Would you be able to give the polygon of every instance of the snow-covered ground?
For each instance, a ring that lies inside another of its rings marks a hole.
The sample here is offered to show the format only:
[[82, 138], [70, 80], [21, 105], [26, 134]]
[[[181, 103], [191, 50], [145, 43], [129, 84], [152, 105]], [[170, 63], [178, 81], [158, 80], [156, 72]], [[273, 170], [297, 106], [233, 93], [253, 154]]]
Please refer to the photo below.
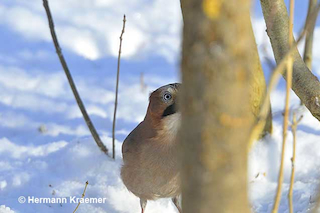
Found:
[[[26, 1], [18, 0], [5, 0], [0, 2], [0, 166], [0, 213], [72, 212], [78, 204], [69, 202], [60, 204], [19, 203], [24, 198], [58, 198], [81, 197], [85, 186], [85, 181], [89, 182], [86, 192], [85, 198], [104, 198], [104, 203], [82, 203], [77, 212], [108, 213], [140, 211], [139, 200], [125, 188], [118, 173], [121, 166], [121, 144], [126, 135], [143, 119], [148, 102], [149, 93], [159, 86], [178, 81], [181, 22], [181, 15], [178, 1], [166, 0], [107, 0], [61, 0], [49, 1], [55, 21], [58, 35], [66, 58], [81, 96], [96, 127], [107, 147], [111, 148], [111, 132], [118, 42], [122, 24], [122, 14], [127, 13], [127, 25], [123, 43], [123, 55], [121, 67], [118, 116], [116, 138], [116, 162], [100, 152], [86, 127], [55, 53], [51, 40], [41, 0]], [[282, 111], [284, 103], [283, 80], [271, 96], [274, 117], [274, 133], [262, 141], [258, 141], [250, 153], [248, 160], [249, 169], [248, 176], [250, 198], [255, 212], [271, 212], [277, 181], [282, 138]], [[305, 115], [298, 127], [297, 139], [296, 174], [294, 189], [294, 204], [295, 212], [307, 212], [315, 203], [320, 173], [320, 145], [318, 141], [320, 130], [319, 122], [304, 108], [300, 108], [298, 98], [292, 93], [292, 109], [297, 109], [299, 115]], [[265, 25], [258, 5], [255, 5], [253, 23], [258, 46], [262, 50], [266, 43], [266, 51], [260, 51], [262, 61], [266, 55], [272, 58], [272, 53], [265, 31]], [[285, 175], [282, 200], [279, 212], [288, 212], [287, 197], [291, 167], [292, 135], [289, 131], [286, 154]], [[154, 202], [148, 202], [147, 213], [176, 212], [175, 208], [169, 200], [164, 199]], [[319, 78], [320, 70], [320, 27], [316, 27], [313, 71]], [[306, 2], [297, 4], [296, 33], [304, 20]], [[268, 79], [269, 74], [267, 65], [263, 63], [265, 73]], [[143, 87], [141, 83], [142, 75], [144, 80]]]

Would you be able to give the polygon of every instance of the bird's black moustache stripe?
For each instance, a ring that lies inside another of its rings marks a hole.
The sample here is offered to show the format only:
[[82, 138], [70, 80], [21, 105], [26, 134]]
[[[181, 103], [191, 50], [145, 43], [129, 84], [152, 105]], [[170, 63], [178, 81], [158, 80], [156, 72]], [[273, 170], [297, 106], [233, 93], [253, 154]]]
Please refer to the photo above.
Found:
[[173, 114], [177, 112], [176, 109], [175, 104], [173, 104], [169, 106], [164, 110], [162, 117], [168, 116]]

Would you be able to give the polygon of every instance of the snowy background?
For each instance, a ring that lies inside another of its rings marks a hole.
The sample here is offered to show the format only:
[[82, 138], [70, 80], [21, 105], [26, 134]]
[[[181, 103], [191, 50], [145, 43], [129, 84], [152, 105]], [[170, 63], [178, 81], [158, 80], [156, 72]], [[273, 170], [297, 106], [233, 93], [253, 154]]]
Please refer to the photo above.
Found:
[[[0, 0], [0, 174], [0, 213], [72, 212], [77, 204], [19, 204], [18, 196], [53, 197], [81, 196], [86, 180], [90, 182], [85, 196], [107, 198], [107, 204], [81, 204], [77, 212], [107, 213], [140, 211], [138, 199], [126, 190], [119, 177], [119, 169], [121, 165], [121, 144], [126, 135], [143, 119], [148, 102], [148, 96], [151, 91], [162, 85], [179, 81], [179, 61], [182, 20], [179, 2], [170, 0], [61, 0], [49, 1], [61, 46], [81, 96], [95, 125], [107, 147], [111, 148], [111, 131], [118, 46], [123, 14], [127, 15], [126, 31], [124, 35], [121, 68], [118, 116], [116, 138], [117, 161], [113, 161], [101, 153], [92, 139], [74, 99], [63, 71], [54, 50], [41, 0]], [[274, 115], [274, 134], [263, 141], [257, 143], [249, 157], [249, 174], [250, 198], [255, 212], [271, 212], [276, 186], [281, 144], [282, 120], [281, 112], [284, 104], [284, 80], [272, 94], [272, 104]], [[320, 124], [303, 108], [298, 110], [304, 117], [298, 128], [297, 140], [296, 178], [294, 188], [294, 202], [295, 212], [307, 212], [314, 205], [320, 173]], [[264, 57], [273, 57], [265, 30], [265, 26], [258, 0], [253, 7], [252, 18], [256, 37], [267, 81], [271, 73]], [[291, 165], [290, 160], [292, 149], [292, 136], [289, 131], [285, 170], [283, 197], [280, 207], [280, 212], [288, 212], [287, 196]], [[177, 212], [169, 200], [164, 199], [154, 202], [148, 202], [147, 213]], [[315, 32], [313, 72], [320, 76], [320, 27], [319, 20]], [[307, 9], [307, 1], [297, 1], [296, 10], [295, 32], [297, 35], [304, 23]], [[299, 100], [292, 94], [292, 108], [298, 108]]]

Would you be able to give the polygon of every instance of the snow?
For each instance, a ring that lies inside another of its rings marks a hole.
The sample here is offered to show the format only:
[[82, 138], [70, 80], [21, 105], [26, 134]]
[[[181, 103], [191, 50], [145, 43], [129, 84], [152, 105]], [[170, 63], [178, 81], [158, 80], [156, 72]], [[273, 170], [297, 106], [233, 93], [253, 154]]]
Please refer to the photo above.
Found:
[[[121, 141], [116, 141], [116, 161], [113, 161], [99, 150], [93, 140], [87, 136], [80, 136], [67, 142], [68, 141], [48, 141], [44, 138], [41, 144], [26, 144], [22, 141], [17, 141], [6, 137], [0, 138], [0, 202], [7, 207], [1, 207], [0, 212], [72, 212], [77, 204], [73, 203], [52, 204], [19, 204], [17, 198], [21, 196], [29, 196], [51, 198], [76, 196], [80, 198], [87, 180], [89, 183], [85, 198], [106, 198], [106, 203], [86, 203], [80, 205], [78, 212], [139, 212], [139, 200], [124, 187], [119, 175], [121, 164]], [[271, 212], [277, 180], [282, 137], [281, 115], [276, 115], [274, 119], [274, 132], [264, 140], [258, 141], [250, 153], [248, 161], [249, 165], [248, 175], [250, 198], [255, 212]], [[318, 141], [319, 128], [316, 120], [307, 110], [302, 108], [299, 113], [305, 115], [297, 130], [297, 140], [296, 175], [294, 189], [295, 212], [307, 212], [314, 204], [319, 181], [320, 161], [320, 145]], [[291, 132], [289, 131], [286, 152], [285, 173], [282, 202], [280, 206], [280, 212], [288, 212], [286, 197], [288, 190], [291, 166], [292, 140]], [[147, 206], [147, 212], [177, 212], [168, 198], [163, 200], [149, 202]], [[102, 141], [110, 148], [111, 138], [103, 133]], [[118, 130], [121, 134], [126, 135], [130, 130]], [[48, 131], [55, 127], [47, 126]], [[14, 124], [10, 128], [17, 128]], [[279, 95], [275, 91], [273, 95]]]
[[[250, 197], [254, 207], [255, 212], [271, 212], [273, 205], [280, 163], [280, 158], [282, 142], [282, 125], [278, 123], [274, 123], [274, 132], [272, 136], [268, 136], [265, 140], [259, 141], [257, 143], [249, 155], [249, 179]], [[306, 133], [303, 129], [303, 125], [300, 125], [297, 132], [296, 162], [295, 165], [295, 179], [293, 197], [295, 212], [306, 212], [313, 207], [318, 189], [317, 187], [320, 182], [319, 177], [320, 166], [319, 157], [320, 157], [319, 152], [320, 146], [318, 142], [318, 134]], [[285, 155], [283, 192], [282, 197], [282, 202], [279, 208], [280, 212], [288, 212], [288, 203], [287, 196], [290, 184], [292, 148], [292, 135], [289, 131]], [[304, 114], [309, 114], [309, 112], [304, 112]]]
[[[121, 154], [122, 141], [143, 118], [148, 104], [149, 93], [160, 86], [179, 81], [179, 62], [181, 28], [182, 24], [179, 1], [163, 0], [131, 0], [71, 0], [49, 1], [55, 22], [57, 33], [68, 64], [86, 108], [106, 146], [111, 149], [111, 135], [117, 56], [123, 13], [127, 15], [126, 31], [124, 35], [121, 66], [116, 138], [116, 161], [112, 160], [101, 152], [91, 137], [73, 96], [54, 50], [41, 0], [28, 1], [12, 0], [0, 2], [0, 38], [2, 42], [0, 46], [0, 213], [68, 212], [72, 212], [78, 203], [19, 203], [23, 197], [48, 198], [60, 198], [81, 197], [85, 186], [85, 181], [89, 182], [86, 192], [85, 198], [105, 198], [105, 203], [82, 203], [77, 212], [109, 213], [124, 212], [140, 212], [139, 199], [127, 190], [120, 179], [119, 171], [122, 163]], [[277, 183], [282, 140], [282, 115], [285, 94], [283, 88], [285, 82], [281, 79], [280, 84], [271, 96], [272, 109], [274, 117], [274, 129], [273, 134], [256, 143], [248, 157], [248, 179], [250, 200], [253, 206], [253, 211], [261, 213], [271, 212]], [[320, 132], [319, 122], [305, 108], [300, 106], [300, 101], [292, 91], [290, 109], [297, 111], [298, 116], [303, 115], [297, 131], [297, 140], [296, 173], [293, 196], [295, 212], [308, 212], [315, 204], [320, 178], [320, 146], [318, 139]], [[264, 21], [257, 7], [252, 20], [255, 34], [267, 79], [271, 76], [265, 61], [265, 57], [273, 58], [273, 53], [266, 34]], [[279, 212], [288, 213], [288, 203], [287, 198], [291, 168], [292, 144], [292, 134], [290, 129], [287, 142], [282, 200]], [[168, 198], [147, 203], [147, 213], [176, 212], [175, 207]], [[297, 2], [297, 18], [296, 26], [304, 22], [306, 3]], [[314, 48], [313, 72], [320, 77], [319, 48]], [[320, 43], [320, 27], [315, 28], [314, 46], [318, 47]], [[142, 74], [145, 82], [140, 83]], [[296, 34], [300, 29], [296, 27]]]
[[[1, 191], [1, 202], [5, 202], [6, 206], [11, 206], [13, 211], [18, 212], [72, 212], [77, 204], [72, 203], [62, 204], [19, 204], [17, 198], [20, 196], [29, 196], [49, 198], [74, 196], [80, 198], [87, 180], [89, 183], [86, 193], [86, 198], [106, 198], [106, 203], [98, 204], [81, 204], [78, 212], [130, 212], [139, 210], [139, 200], [128, 191], [122, 183], [119, 175], [119, 171], [121, 164], [121, 143], [117, 141], [117, 160], [113, 161], [99, 150], [93, 140], [88, 138], [69, 142], [52, 142], [47, 145], [31, 146], [15, 145], [5, 137], [1, 141], [1, 152], [1, 177], [0, 185]], [[166, 200], [161, 202], [150, 202], [149, 209], [154, 209], [154, 212], [163, 212], [170, 208], [173, 213], [173, 206]], [[111, 143], [111, 138], [105, 136], [101, 139], [107, 143]]]
[[[107, 55], [117, 56], [119, 43], [119, 35], [122, 25], [122, 20], [123, 14], [127, 14], [126, 38], [123, 42], [123, 58], [133, 58], [139, 55], [145, 55], [152, 50], [157, 50], [157, 54], [171, 60], [173, 55], [178, 53], [179, 42], [180, 24], [182, 17], [180, 11], [176, 9], [180, 7], [179, 1], [164, 0], [154, 0], [147, 4], [142, 0], [132, 0], [129, 2], [125, 0], [113, 0], [109, 1], [103, 0], [83, 0], [79, 3], [73, 0], [67, 0], [63, 1], [49, 1], [53, 16], [55, 20], [57, 33], [61, 42], [61, 45], [82, 56], [91, 60], [95, 60]], [[42, 5], [42, 0], [36, 0], [26, 3], [24, 1], [14, 0], [13, 3], [4, 2], [0, 7], [0, 24], [9, 26], [16, 32], [23, 35], [27, 40], [32, 40], [52, 41], [47, 27], [47, 20]]]
[[0, 208], [0, 213], [14, 213], [14, 211], [13, 211], [8, 207], [4, 206], [6, 205], [1, 205]]

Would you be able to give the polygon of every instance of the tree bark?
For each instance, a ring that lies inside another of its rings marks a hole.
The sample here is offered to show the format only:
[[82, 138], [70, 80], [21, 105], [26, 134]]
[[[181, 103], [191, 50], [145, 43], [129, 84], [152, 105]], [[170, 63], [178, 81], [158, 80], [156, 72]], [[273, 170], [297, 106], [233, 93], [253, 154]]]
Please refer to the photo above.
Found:
[[248, 82], [252, 82], [254, 67], [252, 60], [254, 45], [252, 41], [251, 26], [249, 17], [250, 5], [250, 0], [181, 0], [184, 21], [182, 63], [182, 83], [181, 105], [182, 121], [180, 133], [182, 172], [182, 204], [184, 213], [239, 212], [250, 212], [247, 196], [247, 143], [254, 118], [250, 103], [250, 92], [252, 88]]
[[[289, 23], [287, 9], [283, 0], [261, 0], [261, 4], [265, 21], [267, 28], [267, 32], [270, 39], [274, 55], [278, 65], [290, 49], [288, 40], [289, 36]], [[320, 85], [319, 81], [316, 76], [313, 75], [304, 62], [299, 53], [296, 47], [292, 55], [294, 60], [293, 69], [292, 89], [310, 111], [314, 117], [320, 120]], [[283, 76], [286, 80], [286, 74], [284, 71]]]
[[[251, 63], [253, 63], [252, 76], [252, 78], [249, 84], [251, 89], [250, 90], [250, 100], [251, 110], [255, 117], [255, 120], [260, 119], [259, 116], [260, 111], [262, 107], [263, 102], [265, 98], [266, 92], [266, 83], [264, 75], [261, 64], [257, 46], [255, 41], [254, 32], [253, 34], [252, 24], [249, 33], [252, 49], [251, 56], [252, 58]], [[259, 137], [263, 137], [268, 134], [272, 134], [272, 118], [271, 103], [268, 110], [269, 110], [267, 118], [263, 121], [265, 123], [262, 125], [262, 128], [258, 130], [259, 134], [258, 135]], [[249, 21], [251, 24], [251, 19], [249, 15], [250, 14], [246, 14], [247, 22]], [[257, 139], [259, 138], [254, 138]]]

